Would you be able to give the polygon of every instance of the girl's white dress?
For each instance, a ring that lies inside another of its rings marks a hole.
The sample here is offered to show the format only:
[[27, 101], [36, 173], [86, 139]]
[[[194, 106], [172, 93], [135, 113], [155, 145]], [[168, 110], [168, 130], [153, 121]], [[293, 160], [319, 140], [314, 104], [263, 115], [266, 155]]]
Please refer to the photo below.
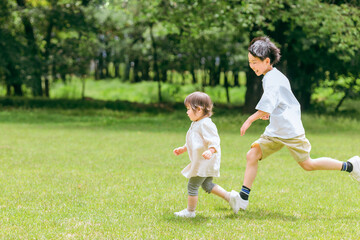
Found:
[[[187, 133], [186, 138], [186, 145], [187, 149], [191, 163], [182, 170], [182, 174], [187, 178], [196, 177], [196, 176], [203, 177], [220, 177], [220, 165], [221, 157], [220, 140], [216, 126], [209, 117], [207, 117], [192, 123]], [[202, 153], [211, 147], [215, 147], [216, 151], [209, 160], [202, 157]]]

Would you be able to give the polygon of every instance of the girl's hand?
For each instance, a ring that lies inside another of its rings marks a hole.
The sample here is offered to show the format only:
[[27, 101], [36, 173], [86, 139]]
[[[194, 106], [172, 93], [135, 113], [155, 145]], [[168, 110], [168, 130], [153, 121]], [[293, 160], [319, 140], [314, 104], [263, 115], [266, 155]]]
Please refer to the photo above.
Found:
[[185, 152], [186, 150], [186, 148], [184, 147], [179, 147], [175, 149], [174, 148], [173, 153], [177, 156]]
[[212, 152], [211, 150], [207, 150], [203, 152], [202, 156], [206, 159], [207, 159], [207, 160], [211, 158], [213, 153]]

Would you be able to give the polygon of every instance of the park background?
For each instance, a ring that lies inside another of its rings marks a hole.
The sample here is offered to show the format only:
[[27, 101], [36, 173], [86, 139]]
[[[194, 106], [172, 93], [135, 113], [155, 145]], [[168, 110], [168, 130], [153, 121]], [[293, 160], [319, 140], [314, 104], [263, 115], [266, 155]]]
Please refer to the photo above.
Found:
[[312, 157], [330, 156], [344, 161], [354, 155], [359, 155], [360, 135], [360, 60], [360, 2], [355, 0], [344, 1], [330, 0], [227, 1], [109, 0], [5, 0], [0, 2], [0, 164], [0, 237], [4, 239], [165, 239], [359, 239], [359, 186], [343, 173], [303, 172], [284, 149], [262, 163], [253, 189], [249, 211], [234, 216], [227, 205], [214, 197], [201, 192], [197, 219], [176, 219], [172, 213], [186, 207], [186, 181], [179, 172], [189, 162], [186, 154], [175, 158], [171, 150], [184, 144], [186, 132], [190, 124], [182, 102], [185, 96], [194, 91], [206, 91], [215, 103], [213, 120], [217, 125], [222, 143], [222, 162], [221, 177], [216, 181], [227, 190], [240, 189], [245, 165], [245, 155], [250, 145], [264, 130], [266, 122], [256, 122], [244, 137], [239, 137], [239, 128], [253, 110], [262, 93], [261, 77], [257, 77], [248, 66], [247, 47], [253, 37], [268, 35], [281, 50], [282, 58], [277, 67], [289, 78], [294, 93], [302, 105], [304, 127], [313, 147]]

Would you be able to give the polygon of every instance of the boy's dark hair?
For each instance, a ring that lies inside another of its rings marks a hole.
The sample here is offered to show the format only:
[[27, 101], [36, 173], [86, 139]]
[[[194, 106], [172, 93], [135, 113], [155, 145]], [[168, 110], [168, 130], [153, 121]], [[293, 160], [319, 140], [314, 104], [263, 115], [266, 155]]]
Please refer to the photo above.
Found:
[[206, 93], [200, 92], [193, 92], [185, 98], [184, 103], [185, 106], [190, 106], [194, 112], [198, 107], [201, 108], [203, 110], [204, 116], [208, 116], [208, 117], [212, 116], [213, 112], [212, 113], [213, 104], [211, 99]]
[[263, 61], [264, 60], [268, 57], [270, 60], [270, 65], [274, 65], [278, 63], [281, 57], [279, 48], [276, 47], [274, 43], [272, 43], [268, 37], [255, 37], [251, 42], [248, 48], [248, 50], [254, 57], [258, 57], [259, 58]]

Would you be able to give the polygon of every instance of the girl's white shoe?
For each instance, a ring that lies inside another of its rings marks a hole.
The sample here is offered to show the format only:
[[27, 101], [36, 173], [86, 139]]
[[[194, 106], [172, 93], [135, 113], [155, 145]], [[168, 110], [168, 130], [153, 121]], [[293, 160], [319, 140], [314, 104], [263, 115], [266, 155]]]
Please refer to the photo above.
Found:
[[174, 212], [175, 216], [179, 217], [190, 218], [194, 218], [196, 216], [195, 211], [193, 212], [191, 212], [186, 209], [183, 210], [179, 212], [175, 212], [175, 214]]
[[232, 208], [234, 213], [237, 214], [240, 208], [240, 201], [241, 199], [239, 193], [233, 190], [230, 193], [230, 198], [229, 203], [231, 207]]

